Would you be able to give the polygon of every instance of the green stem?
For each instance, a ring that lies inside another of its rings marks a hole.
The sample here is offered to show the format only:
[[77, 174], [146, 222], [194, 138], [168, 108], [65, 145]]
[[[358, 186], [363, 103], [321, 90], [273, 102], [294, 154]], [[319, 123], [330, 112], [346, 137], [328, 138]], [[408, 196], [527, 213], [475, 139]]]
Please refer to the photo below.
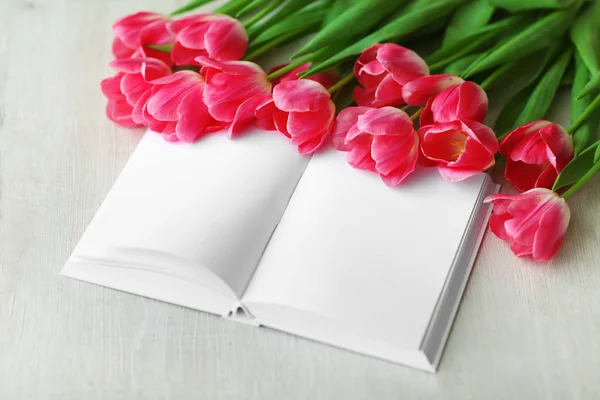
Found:
[[600, 161], [598, 161], [587, 173], [574, 184], [571, 186], [572, 187], [560, 196], [566, 200], [571, 196], [585, 184], [594, 174], [600, 170]]
[[416, 121], [420, 116], [424, 108], [422, 107], [421, 107], [414, 113], [410, 116], [410, 118], [412, 121]]
[[280, 36], [271, 41], [267, 42], [261, 46], [251, 52], [244, 57], [245, 60], [251, 60], [261, 55], [275, 47], [283, 43], [292, 38], [296, 35], [296, 32], [291, 32], [286, 35]]
[[258, 22], [275, 9], [284, 1], [282, 0], [274, 0], [267, 6], [258, 12], [251, 18], [245, 22], [244, 23], [244, 27], [247, 29], [251, 27], [253, 25]]
[[568, 134], [572, 134], [578, 130], [587, 120], [591, 115], [600, 105], [600, 95], [598, 95], [593, 101], [571, 125], [568, 129]]
[[354, 79], [354, 74], [350, 73], [343, 78], [341, 79], [335, 84], [328, 89], [329, 93], [334, 93], [338, 91]]
[[505, 75], [507, 71], [514, 67], [514, 63], [508, 63], [498, 68], [487, 77], [480, 85], [481, 88], [485, 90], [490, 88], [493, 85], [501, 78]]
[[306, 63], [311, 61], [313, 55], [311, 54], [308, 55], [297, 60], [278, 70], [268, 75], [268, 80], [272, 81], [272, 80], [281, 76]]
[[192, 0], [192, 1], [170, 13], [169, 16], [175, 16], [195, 9], [201, 6], [209, 3], [215, 0]]
[[247, 0], [232, 0], [227, 3], [216, 9], [211, 13], [216, 14], [226, 14], [232, 16], [234, 15], [247, 5]]

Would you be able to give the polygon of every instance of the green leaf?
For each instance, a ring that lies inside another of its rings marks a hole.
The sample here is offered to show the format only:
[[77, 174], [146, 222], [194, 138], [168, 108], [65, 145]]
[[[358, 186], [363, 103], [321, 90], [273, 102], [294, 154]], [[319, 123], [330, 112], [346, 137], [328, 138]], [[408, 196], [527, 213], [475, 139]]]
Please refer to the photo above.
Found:
[[313, 52], [333, 42], [342, 40], [345, 41], [350, 40], [370, 31], [371, 28], [400, 6], [404, 0], [396, 0], [392, 1], [384, 0], [363, 0], [354, 2], [352, 6], [344, 11], [332, 21], [326, 25], [302, 48], [291, 57], [296, 58]]
[[598, 89], [600, 89], [600, 73], [594, 75], [591, 80], [587, 83], [577, 96], [577, 99], [580, 99], [584, 97], [594, 91]]
[[194, 0], [190, 2], [179, 8], [175, 10], [168, 15], [172, 16], [175, 16], [195, 9], [211, 2], [215, 0]]
[[323, 22], [323, 26], [326, 26], [333, 22], [337, 17], [343, 13], [343, 11], [348, 9], [352, 6], [353, 0], [332, 0], [332, 1], [329, 7], [329, 10]]
[[443, 72], [447, 74], [451, 74], [459, 76], [473, 63], [473, 61], [479, 57], [479, 54], [471, 54], [457, 60], [453, 62], [446, 67]]
[[273, 26], [274, 26], [292, 16], [296, 15], [297, 12], [307, 11], [315, 9], [320, 9], [325, 10], [326, 2], [322, 1], [315, 2], [310, 0], [288, 0], [269, 17], [264, 21], [253, 25], [246, 30], [251, 39], [251, 45], [255, 37], [256, 37], [266, 30]]
[[598, 163], [599, 160], [600, 162], [600, 145], [596, 147], [596, 150], [594, 156], [594, 163]]
[[567, 8], [577, 0], [487, 0], [490, 4], [497, 7], [506, 9], [514, 13], [526, 10], [539, 9], [556, 9]]
[[[595, 94], [590, 94], [578, 100], [577, 96], [581, 89], [589, 79], [590, 73], [579, 52], [575, 53], [575, 75], [572, 89], [571, 106], [571, 121], [574, 122], [581, 116], [594, 100]], [[596, 139], [598, 127], [600, 123], [600, 113], [593, 113], [587, 121], [579, 126], [575, 131], [571, 132], [574, 144], [574, 150], [576, 155], [589, 146]]]
[[272, 2], [274, 0], [252, 0], [248, 2], [245, 6], [235, 13], [235, 18], [239, 18], [257, 9], [261, 8], [266, 5]]
[[551, 106], [563, 76], [571, 60], [572, 54], [572, 50], [568, 49], [548, 70], [537, 85], [530, 97], [525, 107], [517, 120], [517, 125], [521, 125], [532, 121], [544, 118]]
[[573, 21], [577, 9], [573, 8], [565, 11], [556, 11], [544, 17], [523, 30], [521, 30], [509, 39], [501, 43], [483, 55], [481, 59], [475, 62], [466, 73], [464, 77], [472, 76], [476, 73], [495, 67], [504, 63], [516, 60], [540, 50], [548, 47], [556, 41], [559, 37], [565, 33]]
[[311, 27], [315, 24], [319, 24], [325, 16], [327, 11], [322, 5], [321, 7], [313, 7], [309, 9], [294, 13], [278, 23], [266, 29], [255, 38], [251, 43], [251, 47], [254, 48], [279, 37], [284, 35], [288, 35], [294, 32], [304, 32], [307, 27]]
[[595, 156], [600, 146], [600, 141], [597, 141], [584, 150], [569, 163], [562, 171], [559, 175], [554, 184], [552, 190], [556, 191], [566, 186], [572, 185], [580, 180], [586, 173], [592, 169], [598, 160], [597, 160]]
[[224, 4], [213, 11], [214, 14], [226, 14], [232, 16], [234, 15], [248, 3], [248, 0], [231, 0]]
[[[548, 69], [538, 83], [525, 87], [515, 95], [509, 101], [502, 110], [494, 126], [495, 130], [502, 137], [509, 132], [518, 126], [539, 119], [543, 119], [550, 107], [560, 84], [563, 75], [570, 61], [572, 51], [569, 49]], [[514, 90], [523, 85], [529, 80], [535, 81], [536, 79], [532, 74], [527, 79], [523, 79], [519, 84], [510, 88]]]
[[584, 63], [593, 75], [597, 74], [600, 70], [600, 1], [594, 1], [576, 20], [570, 31], [570, 37]]
[[389, 42], [397, 42], [407, 35], [432, 22], [436, 21], [440, 18], [451, 13], [453, 9], [468, 0], [439, 0], [429, 2], [424, 6], [402, 15], [385, 25], [381, 28], [336, 54], [325, 61], [311, 67], [304, 75], [310, 75], [327, 69], [350, 57], [360, 54], [363, 50], [376, 43]]
[[547, 49], [532, 54], [520, 60], [509, 63], [502, 66], [488, 76], [481, 86], [487, 89], [491, 88], [498, 83], [503, 83], [502, 92], [507, 98], [511, 98], [536, 81], [548, 65], [562, 49], [563, 43], [559, 42]]
[[443, 43], [443, 47], [455, 42], [468, 36], [473, 32], [485, 27], [489, 22], [496, 8], [489, 4], [487, 0], [475, 0], [460, 7], [453, 15], [446, 29]]
[[[474, 31], [467, 36], [458, 40], [453, 43], [444, 45], [438, 50], [427, 58], [426, 60], [429, 65], [434, 65], [446, 61], [453, 58], [455, 60], [466, 54], [464, 48], [477, 48], [472, 44], [476, 41], [478, 45], [483, 45], [494, 40], [505, 30], [519, 26], [526, 21], [525, 17], [521, 15], [515, 15], [491, 24]], [[460, 56], [456, 57], [457, 54], [461, 54]], [[480, 39], [485, 37], [485, 40]]]
[[518, 126], [517, 121], [521, 113], [528, 101], [533, 87], [527, 87], [511, 98], [504, 106], [494, 124], [494, 130], [499, 139], [503, 137]]

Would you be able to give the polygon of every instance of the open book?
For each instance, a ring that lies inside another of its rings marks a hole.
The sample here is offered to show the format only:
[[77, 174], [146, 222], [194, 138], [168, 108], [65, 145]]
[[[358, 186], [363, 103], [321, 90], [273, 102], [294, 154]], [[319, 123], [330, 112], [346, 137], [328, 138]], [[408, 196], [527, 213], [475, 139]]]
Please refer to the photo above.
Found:
[[435, 168], [418, 170], [398, 188], [387, 188], [376, 174], [353, 169], [345, 160], [347, 154], [329, 149], [310, 158], [300, 156], [280, 133], [255, 130], [234, 141], [221, 134], [212, 134], [191, 145], [168, 143], [152, 131], [145, 135], [79, 242], [62, 273], [66, 276], [212, 313], [258, 326], [262, 325], [431, 372], [436, 369], [489, 216], [489, 207], [481, 201], [497, 189], [487, 174], [481, 174], [457, 184], [442, 180]]

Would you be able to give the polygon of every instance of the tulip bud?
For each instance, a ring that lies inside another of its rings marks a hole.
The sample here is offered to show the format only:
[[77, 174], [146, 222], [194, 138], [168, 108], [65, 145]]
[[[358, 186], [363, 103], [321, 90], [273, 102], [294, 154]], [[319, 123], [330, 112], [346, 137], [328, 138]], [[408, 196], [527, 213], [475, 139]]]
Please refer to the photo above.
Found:
[[386, 44], [376, 44], [366, 49], [358, 59], [354, 67], [354, 73], [362, 87], [356, 87], [353, 94], [358, 105], [372, 107], [395, 106], [403, 105], [402, 89], [405, 84], [415, 79], [429, 74], [429, 69], [424, 60], [411, 50], [395, 44], [388, 43]]
[[437, 164], [440, 174], [448, 181], [459, 181], [486, 170], [495, 164], [494, 156], [498, 149], [498, 142], [494, 133], [490, 128], [478, 122], [466, 120], [462, 121], [457, 120], [451, 122], [428, 125], [419, 129], [419, 134], [421, 138], [421, 148], [424, 158]]
[[339, 150], [348, 151], [348, 163], [358, 169], [366, 170], [378, 173], [385, 184], [392, 187], [398, 185], [411, 173], [415, 170], [419, 154], [419, 138], [410, 118], [404, 111], [391, 107], [385, 107], [377, 109], [366, 107], [350, 107], [341, 111], [336, 120], [336, 125], [332, 137], [333, 144]]
[[259, 128], [268, 129], [276, 129], [281, 133], [290, 138], [293, 145], [297, 147], [300, 154], [307, 155], [313, 153], [324, 144], [332, 129], [335, 116], [335, 105], [331, 100], [329, 92], [320, 83], [310, 80], [302, 79], [283, 82], [273, 88], [272, 100], [256, 110]]
[[570, 210], [566, 201], [550, 190], [542, 188], [535, 188], [518, 195], [498, 194], [492, 195], [486, 198], [484, 202], [493, 204], [493, 213], [490, 219], [490, 228], [495, 235], [501, 239], [508, 242], [513, 253], [519, 257], [532, 256], [535, 261], [547, 261], [553, 257], [561, 245], [570, 220]]
[[537, 187], [550, 189], [560, 173], [573, 158], [573, 144], [571, 136], [559, 125], [546, 121], [540, 120], [518, 127], [506, 136], [500, 145], [500, 152], [507, 161], [505, 171], [506, 179], [515, 185], [519, 191], [525, 191]]

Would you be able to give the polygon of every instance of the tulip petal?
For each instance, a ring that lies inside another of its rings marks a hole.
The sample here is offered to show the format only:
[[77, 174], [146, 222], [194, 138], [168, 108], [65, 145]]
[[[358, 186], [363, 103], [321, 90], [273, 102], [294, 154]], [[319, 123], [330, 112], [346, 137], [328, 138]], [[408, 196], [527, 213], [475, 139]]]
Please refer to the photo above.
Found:
[[488, 110], [488, 101], [487, 94], [476, 84], [472, 82], [465, 82], [459, 85], [449, 87], [435, 97], [431, 104], [431, 111], [433, 115], [433, 120], [438, 123], [443, 123], [458, 120], [467, 120], [483, 122]]
[[209, 28], [206, 33], [204, 40], [207, 52], [211, 58], [222, 61], [231, 60], [238, 60], [242, 58], [246, 51], [248, 43], [248, 36], [242, 24], [233, 18], [229, 18], [216, 21], [210, 24]]
[[381, 82], [377, 88], [375, 92], [375, 104], [378, 106], [400, 106], [404, 104], [404, 101], [402, 97], [402, 85], [396, 82], [391, 75], [387, 75]]
[[434, 97], [449, 87], [455, 86], [464, 82], [464, 80], [454, 75], [448, 74], [439, 74], [437, 75], [431, 75], [423, 76], [406, 83], [402, 88], [402, 96], [405, 102], [413, 106], [424, 106], [430, 98]]
[[206, 132], [206, 127], [208, 122], [211, 118], [206, 107], [202, 101], [202, 87], [196, 87], [191, 90], [182, 98], [178, 108], [178, 113], [179, 117], [175, 132], [178, 139], [183, 142], [191, 143], [195, 141]]
[[552, 202], [552, 207], [547, 210], [540, 218], [538, 228], [535, 234], [532, 253], [533, 257], [536, 261], [546, 261], [551, 259], [558, 250], [562, 242], [568, 226], [570, 218], [570, 211], [568, 206], [564, 199], [558, 198]]
[[255, 110], [256, 121], [257, 127], [264, 130], [277, 130], [274, 121], [273, 113], [276, 109], [273, 102], [271, 97], [271, 100], [260, 106]]
[[397, 82], [401, 85], [403, 85], [415, 79], [425, 75], [429, 75], [429, 69], [425, 61], [415, 52], [399, 45], [391, 43], [387, 43], [377, 50], [377, 59]]
[[330, 94], [324, 87], [315, 81], [305, 80], [283, 82], [273, 88], [273, 99], [275, 104], [278, 109], [288, 112], [307, 112], [316, 111], [327, 108], [330, 101]]
[[348, 107], [342, 110], [337, 116], [332, 134], [332, 142], [335, 148], [342, 151], [347, 151], [351, 149], [346, 143], [346, 136], [348, 132], [358, 120], [359, 116], [367, 112], [370, 108], [366, 107], [362, 107]]
[[347, 162], [355, 168], [370, 171], [377, 172], [376, 168], [376, 164], [371, 155], [372, 138], [368, 136], [364, 135], [357, 138], [353, 141], [353, 147], [349, 152], [347, 156]]
[[405, 135], [410, 133], [414, 130], [412, 121], [408, 115], [402, 110], [392, 107], [383, 107], [381, 108], [368, 110], [367, 112], [359, 116], [357, 122], [357, 126], [361, 131], [366, 132], [372, 135]]
[[411, 173], [415, 170], [418, 157], [419, 139], [416, 131], [412, 130], [412, 134], [408, 134], [400, 136], [393, 136], [389, 135], [383, 136], [375, 136], [373, 140], [372, 149], [372, 157], [376, 163], [376, 168], [385, 184], [392, 187], [399, 184]]
[[474, 170], [466, 169], [459, 169], [448, 167], [443, 165], [439, 165], [438, 170], [441, 176], [446, 180], [450, 182], [458, 182], [466, 179], [470, 177], [478, 174], [483, 171], [479, 169]]
[[228, 134], [229, 138], [233, 138], [237, 136], [256, 118], [255, 115], [256, 109], [271, 101], [271, 97], [268, 95], [256, 95], [243, 102], [238, 108], [235, 116], [229, 128]]

